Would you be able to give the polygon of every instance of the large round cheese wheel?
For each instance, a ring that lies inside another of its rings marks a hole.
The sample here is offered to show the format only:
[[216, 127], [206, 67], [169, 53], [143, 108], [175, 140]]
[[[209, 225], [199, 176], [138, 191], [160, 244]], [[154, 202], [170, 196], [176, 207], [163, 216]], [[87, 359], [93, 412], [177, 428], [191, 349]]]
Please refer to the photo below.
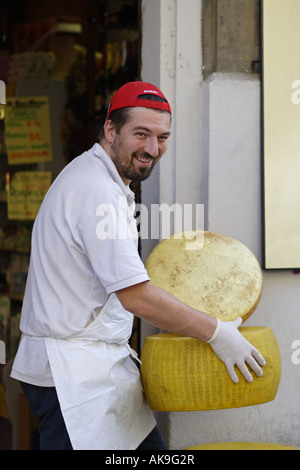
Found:
[[268, 364], [263, 368], [264, 374], [259, 378], [252, 373], [254, 379], [252, 383], [247, 383], [238, 370], [239, 383], [235, 384], [231, 381], [225, 365], [214, 352], [209, 344], [196, 339], [180, 336], [170, 333], [154, 335], [147, 337], [144, 343], [141, 356], [141, 377], [146, 398], [151, 408], [157, 411], [189, 411], [223, 409], [251, 406], [272, 401], [275, 397], [279, 386], [281, 373], [281, 360], [279, 348], [275, 337], [271, 329], [263, 327], [241, 327], [240, 331], [249, 342], [261, 352]]
[[226, 442], [222, 443], [215, 443], [199, 445], [189, 447], [184, 450], [241, 450], [245, 451], [260, 450], [284, 450], [289, 451], [296, 450], [300, 450], [300, 449], [296, 447], [270, 443], [243, 442]]
[[225, 321], [233, 320], [240, 316], [245, 320], [251, 315], [258, 305], [262, 291], [263, 281], [261, 269], [257, 260], [250, 250], [240, 242], [230, 237], [210, 232], [195, 231], [175, 235], [168, 239], [164, 240], [156, 246], [147, 258], [145, 265], [152, 283], [166, 290], [188, 305], [216, 318]]

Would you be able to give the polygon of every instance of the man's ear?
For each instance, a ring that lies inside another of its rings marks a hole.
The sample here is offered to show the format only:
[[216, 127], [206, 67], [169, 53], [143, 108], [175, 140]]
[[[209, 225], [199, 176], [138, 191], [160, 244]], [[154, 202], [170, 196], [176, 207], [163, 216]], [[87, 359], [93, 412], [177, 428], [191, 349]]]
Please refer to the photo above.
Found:
[[107, 141], [111, 144], [113, 143], [116, 131], [114, 123], [110, 120], [107, 120], [104, 125], [104, 134]]

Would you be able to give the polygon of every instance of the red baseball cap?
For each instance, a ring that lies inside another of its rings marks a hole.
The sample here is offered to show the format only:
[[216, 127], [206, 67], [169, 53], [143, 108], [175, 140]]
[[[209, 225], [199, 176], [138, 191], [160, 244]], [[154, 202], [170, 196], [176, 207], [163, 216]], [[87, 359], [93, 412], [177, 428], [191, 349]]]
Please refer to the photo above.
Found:
[[129, 82], [116, 91], [113, 96], [110, 104], [108, 108], [107, 119], [111, 113], [116, 110], [129, 107], [144, 107], [154, 109], [167, 110], [171, 115], [171, 107], [163, 93], [158, 88], [152, 84], [140, 81], [133, 82]]

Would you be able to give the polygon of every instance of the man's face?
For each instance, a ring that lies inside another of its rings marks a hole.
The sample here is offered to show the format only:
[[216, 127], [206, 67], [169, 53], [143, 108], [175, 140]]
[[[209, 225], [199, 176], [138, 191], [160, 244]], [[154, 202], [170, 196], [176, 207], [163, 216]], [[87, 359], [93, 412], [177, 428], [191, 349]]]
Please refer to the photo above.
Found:
[[151, 109], [138, 107], [130, 110], [130, 116], [128, 122], [123, 126], [118, 135], [112, 125], [111, 143], [109, 151], [109, 155], [115, 164], [125, 184], [128, 184], [132, 181], [142, 181], [149, 177], [154, 166], [167, 149], [167, 140], [170, 134], [171, 115], [166, 112], [159, 112]]

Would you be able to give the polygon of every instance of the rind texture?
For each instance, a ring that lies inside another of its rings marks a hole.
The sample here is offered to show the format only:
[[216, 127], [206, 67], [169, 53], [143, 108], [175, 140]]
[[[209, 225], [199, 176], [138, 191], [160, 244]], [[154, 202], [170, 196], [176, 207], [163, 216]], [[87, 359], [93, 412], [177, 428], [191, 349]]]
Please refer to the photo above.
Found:
[[246, 246], [231, 237], [210, 232], [195, 231], [173, 236], [169, 239], [164, 240], [156, 246], [147, 258], [145, 265], [152, 283], [164, 289], [186, 304], [215, 318], [225, 321], [231, 321], [240, 316], [245, 321], [255, 310], [260, 300], [263, 286], [263, 278], [260, 266], [256, 258]]
[[215, 443], [199, 445], [189, 447], [184, 450], [242, 450], [246, 451], [257, 450], [278, 450], [289, 451], [300, 450], [300, 449], [296, 447], [279, 444], [273, 443], [267, 443], [245, 442], [226, 442], [222, 443]]
[[247, 383], [244, 378], [238, 370], [239, 384], [234, 384], [231, 380], [224, 364], [213, 351], [210, 345], [196, 339], [168, 333], [146, 337], [141, 356], [141, 377], [146, 398], [151, 408], [157, 411], [194, 411], [224, 409], [243, 407], [261, 404], [274, 400], [279, 386], [281, 374], [281, 356], [277, 341], [271, 329], [264, 327], [241, 327], [240, 331], [249, 342], [261, 352], [267, 363], [263, 369], [264, 375], [259, 378], [252, 373], [254, 379], [252, 383]]

